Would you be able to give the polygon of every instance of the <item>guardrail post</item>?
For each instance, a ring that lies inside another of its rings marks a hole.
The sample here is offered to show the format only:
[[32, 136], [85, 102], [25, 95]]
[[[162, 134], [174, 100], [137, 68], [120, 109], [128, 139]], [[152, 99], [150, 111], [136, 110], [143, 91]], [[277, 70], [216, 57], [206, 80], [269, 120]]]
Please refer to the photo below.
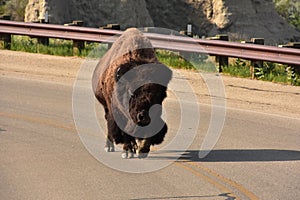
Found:
[[47, 46], [49, 45], [49, 38], [45, 37], [39, 37], [37, 38], [38, 44], [41, 44]]
[[[11, 48], [11, 34], [2, 33], [4, 34], [0, 34], [0, 48], [9, 49]], [[1, 17], [0, 15], [0, 19], [3, 20], [10, 20], [11, 18], [11, 16], [7, 15], [2, 15]]]
[[[40, 49], [40, 45], [48, 46], [49, 44], [49, 38], [47, 37], [37, 37], [37, 53], [38, 53], [40, 52], [39, 47]], [[42, 20], [36, 21], [33, 23], [47, 23], [43, 18]]]
[[0, 20], [11, 20], [11, 16], [9, 15], [2, 15], [1, 17], [0, 15]]
[[[108, 24], [105, 26], [98, 27], [101, 29], [117, 30], [121, 30], [121, 28], [120, 24]], [[107, 47], [109, 50], [111, 48], [112, 44], [113, 43], [107, 43], [108, 46]]]
[[[255, 68], [262, 68], [263, 66], [263, 61], [259, 60], [251, 60], [251, 64], [250, 68], [251, 78], [254, 79], [255, 77]], [[264, 38], [251, 38], [251, 43], [260, 45], [264, 45]]]
[[73, 55], [79, 55], [81, 52], [85, 47], [85, 42], [81, 40], [73, 40]]
[[[251, 78], [254, 79], [255, 77], [255, 68], [262, 68], [264, 64], [265, 63], [261, 60], [251, 60], [251, 70], [250, 68], [251, 74]], [[265, 42], [264, 38], [251, 38], [251, 43], [255, 44], [264, 45], [265, 43]]]
[[0, 34], [0, 48], [9, 49], [11, 48], [11, 34]]
[[120, 25], [118, 24], [108, 24], [104, 27], [103, 28], [103, 29], [107, 29], [116, 30], [120, 30]]
[[[85, 47], [85, 41], [83, 40], [73, 40], [73, 55], [75, 56], [80, 54], [81, 52]], [[64, 24], [66, 26], [83, 26], [84, 22], [81, 20], [74, 20], [72, 23]]]
[[[81, 52], [85, 47], [85, 41], [81, 40], [73, 40], [73, 55], [79, 55]], [[83, 26], [83, 24], [84, 24], [82, 20], [76, 20], [74, 21], [73, 22], [73, 26]]]
[[300, 42], [293, 42], [283, 45], [279, 45], [278, 47], [293, 48], [295, 48], [300, 49]]
[[[218, 71], [221, 72], [222, 72], [222, 67], [224, 66], [228, 66], [228, 57], [226, 56], [216, 56], [216, 61], [219, 65]], [[228, 35], [222, 34], [218, 34], [220, 35], [215, 35], [217, 36], [209, 38], [207, 39], [216, 40], [229, 41], [229, 39]]]

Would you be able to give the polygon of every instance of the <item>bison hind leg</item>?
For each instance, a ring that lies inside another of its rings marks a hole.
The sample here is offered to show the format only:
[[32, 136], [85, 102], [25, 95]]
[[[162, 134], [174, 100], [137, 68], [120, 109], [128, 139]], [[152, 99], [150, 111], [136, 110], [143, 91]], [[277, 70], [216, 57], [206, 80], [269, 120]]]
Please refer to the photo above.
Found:
[[107, 137], [106, 142], [104, 149], [106, 152], [114, 152], [115, 150], [114, 143], [108, 138]]

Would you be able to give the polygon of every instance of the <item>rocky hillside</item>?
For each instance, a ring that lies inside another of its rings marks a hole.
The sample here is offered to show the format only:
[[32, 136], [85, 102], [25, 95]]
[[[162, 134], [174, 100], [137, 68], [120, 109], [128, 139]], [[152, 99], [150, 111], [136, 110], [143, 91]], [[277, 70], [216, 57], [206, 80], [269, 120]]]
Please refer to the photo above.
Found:
[[56, 23], [61, 24], [68, 23], [74, 20], [83, 20], [86, 26], [98, 27], [110, 23], [120, 23], [123, 30], [129, 27], [147, 27], [152, 26], [168, 28], [179, 31], [186, 29], [186, 25], [189, 23], [193, 24], [193, 33], [202, 36], [212, 36], [219, 33], [226, 33], [230, 35], [232, 39], [247, 39], [251, 37], [264, 37], [267, 44], [273, 44], [284, 43], [290, 41], [300, 41], [300, 33], [293, 28], [276, 12], [272, 0], [175, 0], [177, 1], [165, 0], [156, 1], [150, 0], [67, 0], [62, 1], [58, 0], [29, 0], [26, 10], [25, 21], [36, 21], [44, 17], [45, 10], [49, 10], [49, 19], [51, 23]]
[[[147, 10], [145, 1], [141, 0], [72, 0], [38, 0], [38, 4], [36, 0], [29, 0], [26, 10], [25, 17], [25, 21], [38, 21], [44, 17], [45, 10], [48, 10], [49, 14], [49, 19], [51, 23], [63, 24], [72, 22], [74, 20], [83, 20], [85, 26], [97, 27], [105, 25], [109, 23], [116, 23], [121, 24], [123, 29], [134, 26], [138, 27], [149, 26], [153, 26], [153, 21], [149, 14]], [[40, 12], [36, 12], [37, 9]]]

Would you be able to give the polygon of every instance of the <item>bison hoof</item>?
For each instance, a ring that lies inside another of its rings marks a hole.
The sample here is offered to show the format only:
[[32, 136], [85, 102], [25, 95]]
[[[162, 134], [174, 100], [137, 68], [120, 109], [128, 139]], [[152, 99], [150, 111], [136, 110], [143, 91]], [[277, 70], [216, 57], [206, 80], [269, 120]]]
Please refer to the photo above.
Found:
[[106, 144], [104, 148], [105, 151], [108, 152], [114, 152], [115, 150], [114, 143], [109, 140], [108, 141], [107, 139]]
[[142, 159], [140, 158], [147, 158], [148, 157], [148, 153], [138, 153], [137, 157], [138, 155], [138, 158]]
[[103, 149], [107, 152], [115, 152], [115, 151], [114, 147], [106, 147]]
[[124, 159], [129, 159], [134, 157], [134, 153], [132, 152], [127, 151], [123, 151], [122, 155], [120, 156]]

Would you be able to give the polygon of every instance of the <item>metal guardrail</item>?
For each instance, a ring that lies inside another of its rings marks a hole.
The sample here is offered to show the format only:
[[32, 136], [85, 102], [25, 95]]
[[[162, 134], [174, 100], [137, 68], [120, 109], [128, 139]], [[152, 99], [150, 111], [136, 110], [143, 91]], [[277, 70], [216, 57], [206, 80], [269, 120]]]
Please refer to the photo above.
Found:
[[24, 35], [34, 37], [43, 37], [63, 39], [74, 40], [80, 40], [92, 42], [113, 42], [111, 36], [118, 35], [122, 34], [122, 31], [112, 30], [104, 30], [93, 28], [82, 27], [70, 26], [47, 24], [33, 23], [17, 22], [2, 20], [0, 20], [0, 33], [3, 33], [17, 35]]
[[[244, 44], [233, 42], [199, 39], [180, 36], [158, 34], [154, 33], [144, 33], [151, 41], [154, 48], [171, 50], [202, 53], [206, 53], [211, 55], [232, 57], [253, 60], [260, 60], [273, 62], [292, 65], [296, 65], [300, 66], [300, 49], [283, 48], [271, 46], [248, 44]], [[66, 26], [58, 25], [33, 23], [15, 22], [3, 20], [0, 20], [0, 34], [25, 35], [33, 37], [38, 37], [57, 38], [81, 41], [98, 42], [105, 42], [110, 43], [114, 42], [117, 37], [122, 34], [122, 31], [114, 30], [107, 30], [94, 28]]]

